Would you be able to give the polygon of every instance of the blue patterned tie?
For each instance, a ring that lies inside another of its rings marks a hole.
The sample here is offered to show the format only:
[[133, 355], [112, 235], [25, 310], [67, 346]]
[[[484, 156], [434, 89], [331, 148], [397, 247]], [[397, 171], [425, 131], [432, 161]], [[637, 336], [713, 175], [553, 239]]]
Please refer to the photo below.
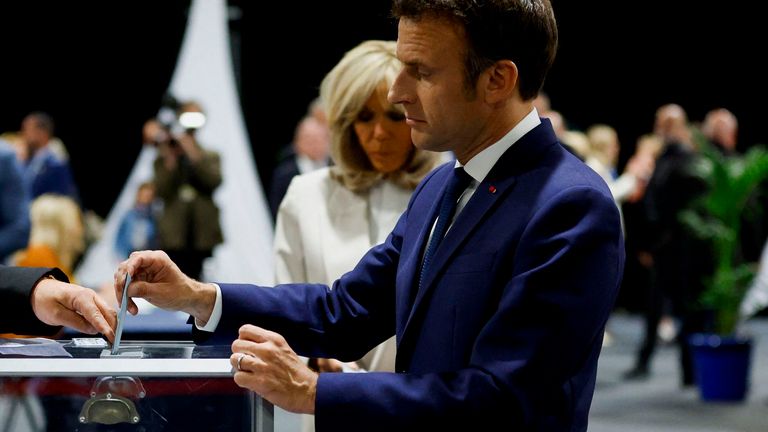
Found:
[[463, 167], [456, 167], [454, 170], [441, 201], [439, 214], [423, 260], [419, 280], [419, 289], [421, 289], [427, 270], [433, 256], [449, 227], [459, 199], [461, 195], [470, 183], [472, 179], [466, 172]]

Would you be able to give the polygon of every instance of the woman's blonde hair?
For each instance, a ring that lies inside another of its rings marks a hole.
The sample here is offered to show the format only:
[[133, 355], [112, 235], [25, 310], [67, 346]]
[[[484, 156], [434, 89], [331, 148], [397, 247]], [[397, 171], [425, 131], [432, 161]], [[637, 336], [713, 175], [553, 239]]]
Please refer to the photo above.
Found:
[[[395, 54], [396, 42], [372, 40], [362, 43], [346, 53], [342, 59], [326, 76], [322, 82], [320, 92], [326, 111], [331, 132], [331, 156], [335, 163], [330, 172], [332, 178], [354, 192], [365, 192], [385, 177], [400, 186], [409, 189], [414, 189], [419, 182], [436, 164], [438, 157], [436, 153], [420, 150], [414, 147], [411, 156], [401, 169], [386, 175], [375, 170], [359, 142], [352, 125], [370, 97], [380, 89], [384, 89], [381, 104], [385, 107], [393, 106], [386, 100], [386, 93], [394, 82], [401, 68], [401, 64]], [[395, 105], [396, 110], [403, 112], [402, 106]]]
[[49, 247], [55, 252], [61, 263], [71, 269], [76, 259], [84, 249], [84, 233], [81, 210], [76, 202], [67, 196], [48, 194], [44, 194], [35, 199], [32, 203], [30, 209], [31, 227], [29, 245], [45, 245]]
[[617, 152], [619, 147], [618, 135], [616, 131], [613, 127], [603, 124], [598, 124], [590, 127], [586, 132], [590, 145], [592, 156], [596, 158], [608, 167], [615, 166], [616, 161], [610, 159], [614, 156], [611, 152]]

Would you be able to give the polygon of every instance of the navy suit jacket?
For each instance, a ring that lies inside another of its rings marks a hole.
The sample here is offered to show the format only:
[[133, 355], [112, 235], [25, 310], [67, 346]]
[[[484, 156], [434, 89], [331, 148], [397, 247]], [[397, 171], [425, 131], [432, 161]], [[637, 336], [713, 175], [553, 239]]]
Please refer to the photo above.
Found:
[[296, 160], [296, 155], [293, 153], [279, 163], [273, 172], [269, 190], [268, 199], [273, 221], [276, 221], [276, 217], [281, 203], [286, 193], [292, 179], [296, 176], [300, 174], [299, 166]]
[[453, 165], [444, 165], [423, 180], [387, 241], [371, 249], [354, 269], [336, 281], [332, 290], [320, 285], [285, 285], [274, 288], [221, 284], [224, 311], [215, 336], [233, 339], [240, 324], [251, 323], [281, 333], [299, 354], [354, 360], [393, 334], [398, 335], [397, 373], [320, 374], [316, 399], [316, 430], [370, 430], [468, 427], [478, 431], [501, 423], [504, 430], [585, 431], [595, 383], [597, 363], [605, 325], [617, 294], [625, 260], [618, 210], [604, 181], [558, 143], [548, 119], [541, 124], [519, 140], [500, 159], [456, 219], [433, 258], [424, 286], [418, 290], [418, 277], [423, 251]]
[[33, 199], [45, 193], [50, 193], [69, 196], [74, 200], [79, 203], [79, 193], [70, 169], [68, 162], [60, 160], [59, 157], [48, 150], [45, 155], [40, 167], [36, 173], [30, 187], [31, 198]]

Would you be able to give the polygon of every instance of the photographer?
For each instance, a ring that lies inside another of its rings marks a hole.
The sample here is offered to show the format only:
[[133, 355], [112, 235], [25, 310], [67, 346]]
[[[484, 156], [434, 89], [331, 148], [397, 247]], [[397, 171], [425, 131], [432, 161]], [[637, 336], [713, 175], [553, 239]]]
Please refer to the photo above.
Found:
[[147, 122], [144, 128], [144, 140], [158, 147], [158, 155], [154, 163], [154, 179], [157, 195], [163, 201], [163, 208], [158, 221], [159, 246], [169, 254], [183, 271], [200, 278], [203, 261], [212, 254], [213, 248], [223, 240], [219, 219], [219, 210], [211, 197], [222, 181], [219, 154], [203, 149], [195, 138], [195, 131], [205, 123], [205, 117], [199, 104], [192, 102], [184, 102], [177, 109], [178, 116], [172, 126], [154, 119]]

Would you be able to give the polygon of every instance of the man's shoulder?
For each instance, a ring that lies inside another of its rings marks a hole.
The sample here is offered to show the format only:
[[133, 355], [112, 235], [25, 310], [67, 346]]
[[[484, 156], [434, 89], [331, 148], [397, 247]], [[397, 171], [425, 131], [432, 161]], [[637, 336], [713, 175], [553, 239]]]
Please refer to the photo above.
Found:
[[299, 171], [298, 165], [295, 156], [293, 156], [280, 160], [277, 164], [273, 172], [273, 177], [276, 177], [288, 175], [298, 175]]
[[15, 157], [15, 152], [11, 144], [4, 140], [0, 139], [0, 159], [7, 159], [11, 157]]
[[527, 159], [531, 163], [523, 168], [514, 168], [517, 161], [507, 159], [508, 169], [500, 166], [502, 172], [512, 172], [512, 176], [516, 177], [517, 184], [516, 189], [522, 188], [529, 191], [536, 191], [537, 201], [546, 201], [554, 196], [559, 196], [564, 191], [578, 189], [590, 189], [598, 192], [595, 196], [601, 195], [612, 200], [610, 191], [604, 180], [591, 168], [556, 142], [549, 146], [539, 149], [539, 153], [533, 160]]
[[0, 143], [0, 166], [4, 167], [0, 173], [0, 178], [16, 164], [16, 156], [14, 151], [9, 148], [7, 149], [2, 146], [2, 143]]
[[56, 154], [51, 151], [47, 151], [44, 155], [43, 164], [46, 168], [60, 170], [69, 169], [69, 164], [68, 160], [62, 158]]

